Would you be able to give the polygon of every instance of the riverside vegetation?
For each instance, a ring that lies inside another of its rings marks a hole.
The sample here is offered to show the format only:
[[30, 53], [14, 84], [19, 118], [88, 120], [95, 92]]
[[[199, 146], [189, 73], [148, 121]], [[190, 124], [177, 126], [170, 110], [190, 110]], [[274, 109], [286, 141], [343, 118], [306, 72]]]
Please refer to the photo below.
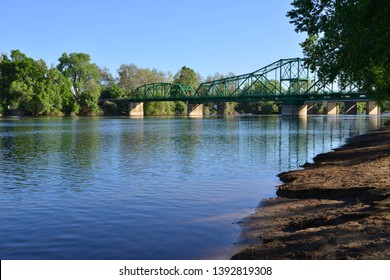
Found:
[[[48, 116], [57, 115], [100, 115], [104, 114], [115, 115], [126, 114], [126, 108], [112, 102], [106, 101], [100, 106], [99, 99], [120, 98], [126, 98], [138, 87], [144, 84], [166, 82], [187, 85], [196, 89], [203, 80], [201, 76], [192, 69], [184, 66], [174, 75], [170, 72], [166, 73], [156, 69], [140, 68], [133, 64], [122, 64], [118, 70], [118, 77], [114, 78], [108, 69], [92, 63], [89, 55], [85, 53], [64, 53], [59, 59], [59, 65], [48, 67], [44, 60], [35, 60], [18, 50], [13, 50], [10, 55], [3, 54], [0, 58], [0, 115], [24, 115], [37, 116], [44, 115]], [[221, 106], [211, 103], [205, 105], [205, 114], [217, 113], [221, 114], [246, 113], [274, 113], [278, 111], [277, 105], [271, 102], [245, 103], [240, 104], [231, 102]], [[144, 109], [146, 115], [186, 115], [187, 108], [184, 102], [178, 101], [176, 102], [146, 102]], [[207, 76], [206, 81], [218, 79], [235, 75], [231, 72], [227, 75], [217, 74]], [[222, 110], [216, 110], [219, 106]]]

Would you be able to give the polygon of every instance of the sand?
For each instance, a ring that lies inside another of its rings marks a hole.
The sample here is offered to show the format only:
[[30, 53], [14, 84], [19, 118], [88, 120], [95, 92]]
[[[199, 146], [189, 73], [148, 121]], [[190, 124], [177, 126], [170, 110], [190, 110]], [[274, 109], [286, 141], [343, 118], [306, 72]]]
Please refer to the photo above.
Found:
[[242, 221], [243, 231], [241, 241], [236, 247], [239, 252], [233, 255], [232, 259], [351, 259], [390, 259], [390, 127], [384, 127], [364, 135], [351, 138], [346, 145], [334, 151], [316, 156], [313, 164], [305, 164], [303, 169], [278, 174], [284, 184], [277, 187], [277, 197], [263, 200], [254, 214]]

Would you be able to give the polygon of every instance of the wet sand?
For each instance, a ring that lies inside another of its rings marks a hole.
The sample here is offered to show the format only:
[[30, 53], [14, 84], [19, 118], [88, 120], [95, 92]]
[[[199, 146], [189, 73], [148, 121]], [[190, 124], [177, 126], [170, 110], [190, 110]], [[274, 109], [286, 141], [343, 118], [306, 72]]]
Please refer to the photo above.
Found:
[[232, 259], [373, 259], [390, 259], [390, 127], [384, 127], [364, 135], [351, 138], [346, 145], [334, 151], [316, 156], [313, 164], [306, 164], [302, 170], [297, 170], [278, 174], [284, 184], [277, 187], [277, 197], [263, 200], [254, 214], [242, 221], [243, 231], [241, 241], [236, 247]]

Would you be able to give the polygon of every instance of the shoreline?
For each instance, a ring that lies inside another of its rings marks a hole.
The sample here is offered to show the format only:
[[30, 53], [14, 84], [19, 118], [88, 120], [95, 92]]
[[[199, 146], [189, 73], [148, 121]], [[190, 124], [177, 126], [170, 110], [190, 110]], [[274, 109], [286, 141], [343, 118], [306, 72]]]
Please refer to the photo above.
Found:
[[329, 259], [390, 259], [390, 190], [390, 126], [385, 126], [366, 134], [350, 138], [345, 145], [330, 152], [317, 155], [314, 159], [314, 163], [303, 165], [304, 169], [285, 172], [278, 174], [283, 184], [277, 187], [277, 197], [262, 200], [254, 213], [241, 222], [242, 228], [241, 241], [234, 246], [232, 259]]

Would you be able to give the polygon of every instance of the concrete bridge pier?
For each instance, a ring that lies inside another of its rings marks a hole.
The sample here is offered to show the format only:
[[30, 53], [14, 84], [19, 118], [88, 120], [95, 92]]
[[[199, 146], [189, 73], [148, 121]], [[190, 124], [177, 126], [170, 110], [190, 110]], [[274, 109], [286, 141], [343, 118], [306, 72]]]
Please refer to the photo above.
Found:
[[283, 104], [281, 107], [281, 115], [284, 116], [307, 116], [307, 107], [309, 107], [305, 104], [301, 105], [287, 105]]
[[367, 101], [366, 106], [366, 114], [369, 115], [379, 115], [380, 113], [380, 108], [375, 101]]
[[132, 117], [139, 118], [143, 118], [144, 116], [144, 104], [143, 102], [139, 102], [135, 103], [130, 102], [129, 105], [129, 116]]
[[325, 104], [326, 110], [326, 114], [329, 115], [335, 115], [339, 114], [339, 107], [337, 102], [327, 102], [326, 106]]
[[203, 104], [196, 104], [188, 103], [187, 106], [187, 115], [190, 117], [196, 117], [200, 118], [203, 117]]
[[351, 101], [345, 101], [344, 104], [344, 114], [347, 115], [356, 115], [358, 113], [357, 106], [357, 102]]

